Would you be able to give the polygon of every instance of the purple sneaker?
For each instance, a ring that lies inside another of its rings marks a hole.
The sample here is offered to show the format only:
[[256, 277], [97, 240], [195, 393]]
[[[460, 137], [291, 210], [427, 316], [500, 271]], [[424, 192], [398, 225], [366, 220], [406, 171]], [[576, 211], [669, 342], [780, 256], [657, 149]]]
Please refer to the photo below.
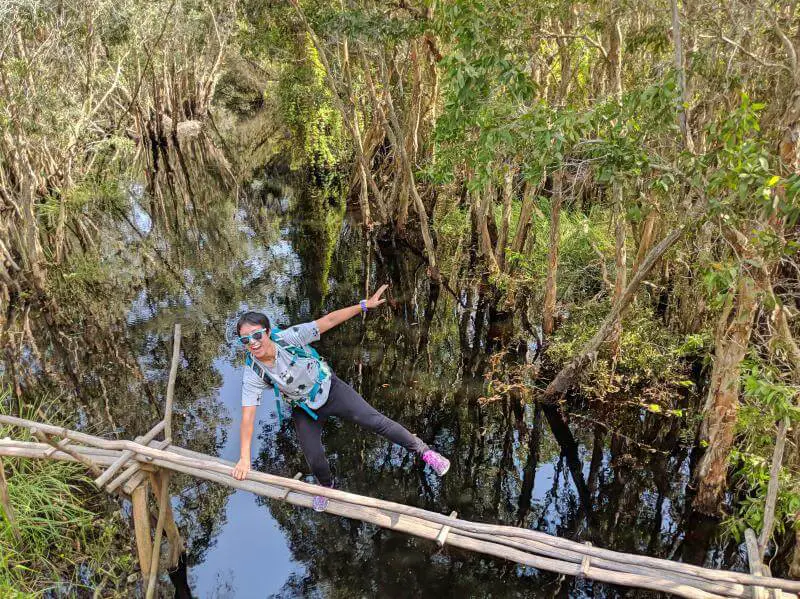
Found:
[[[313, 497], [312, 507], [315, 511], [320, 512], [324, 512], [327, 508], [329, 503], [329, 499], [327, 497], [318, 495]], [[334, 488], [334, 481], [329, 485], [320, 485], [328, 488]]]
[[434, 451], [429, 449], [422, 454], [422, 460], [435, 471], [438, 476], [444, 476], [449, 471], [450, 465], [450, 461], [445, 457]]
[[315, 511], [320, 512], [324, 512], [327, 508], [329, 501], [327, 497], [321, 496], [313, 496], [313, 502], [312, 506]]

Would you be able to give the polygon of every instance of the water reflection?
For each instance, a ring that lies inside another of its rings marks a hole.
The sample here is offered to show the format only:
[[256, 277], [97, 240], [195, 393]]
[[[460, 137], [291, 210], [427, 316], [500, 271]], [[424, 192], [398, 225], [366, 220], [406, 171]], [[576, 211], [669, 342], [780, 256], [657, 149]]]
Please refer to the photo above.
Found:
[[[264, 310], [279, 324], [302, 321], [354, 302], [383, 282], [391, 282], [387, 307], [364, 322], [356, 318], [327, 334], [318, 347], [337, 372], [376, 407], [449, 455], [453, 466], [445, 479], [436, 478], [408, 453], [347, 423], [329, 421], [322, 439], [343, 489], [472, 519], [527, 527], [615, 549], [742, 569], [737, 547], [714, 540], [715, 528], [692, 513], [685, 497], [692, 457], [689, 443], [681, 439], [681, 419], [641, 413], [637, 406], [611, 405], [540, 406], [513, 392], [487, 404], [484, 377], [492, 353], [526, 326], [524, 310], [502, 311], [475, 272], [468, 269], [455, 295], [428, 281], [421, 257], [389, 240], [366, 241], [335, 195], [307, 187], [301, 179], [273, 179], [258, 171], [245, 186], [234, 186], [218, 154], [194, 140], [172, 163], [162, 161], [120, 226], [105, 242], [110, 246], [125, 241], [106, 267], [112, 278], [100, 279], [64, 313], [56, 340], [61, 358], [22, 379], [21, 395], [47, 395], [79, 410], [89, 428], [129, 438], [145, 431], [160, 415], [174, 321], [183, 323], [183, 362], [176, 390], [177, 442], [192, 449], [234, 460], [238, 452], [240, 358], [227, 341], [236, 315], [247, 309]], [[187, 559], [194, 593], [201, 597], [450, 597], [615, 596], [625, 591], [474, 555], [352, 521], [264, 501], [219, 486], [175, 476], [175, 504], [189, 548]], [[290, 426], [279, 431], [267, 401], [258, 414], [257, 468], [287, 476], [308, 471]]]

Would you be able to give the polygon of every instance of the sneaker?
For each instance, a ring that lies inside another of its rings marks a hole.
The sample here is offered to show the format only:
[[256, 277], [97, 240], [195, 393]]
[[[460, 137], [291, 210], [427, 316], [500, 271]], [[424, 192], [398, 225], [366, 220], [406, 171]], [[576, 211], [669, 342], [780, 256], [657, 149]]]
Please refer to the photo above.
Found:
[[320, 512], [324, 512], [327, 508], [329, 501], [327, 497], [321, 496], [314, 496], [312, 506], [315, 511]]
[[449, 470], [450, 466], [450, 462], [447, 458], [432, 450], [427, 450], [422, 455], [422, 460], [435, 471], [438, 476], [444, 476]]
[[[329, 503], [329, 499], [324, 496], [314, 496], [313, 498], [312, 505], [313, 509], [318, 512], [324, 512], [327, 508]], [[334, 488], [334, 481], [329, 485], [320, 485], [328, 488]]]

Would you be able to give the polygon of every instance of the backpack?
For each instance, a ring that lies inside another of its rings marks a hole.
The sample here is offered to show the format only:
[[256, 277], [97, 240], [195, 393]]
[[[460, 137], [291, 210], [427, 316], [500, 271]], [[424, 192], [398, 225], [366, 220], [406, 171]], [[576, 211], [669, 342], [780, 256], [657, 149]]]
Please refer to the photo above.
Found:
[[[280, 337], [281, 330], [276, 327], [271, 329], [269, 336], [272, 341], [286, 350], [293, 356], [290, 366], [294, 366], [298, 358], [315, 360], [317, 364], [317, 379], [308, 393], [308, 397], [302, 400], [290, 399], [288, 403], [292, 406], [297, 406], [304, 410], [313, 420], [317, 420], [318, 416], [306, 402], [312, 401], [321, 388], [322, 383], [330, 376], [330, 370], [314, 348], [310, 346], [300, 346], [289, 344]], [[279, 427], [283, 422], [284, 418], [281, 403], [281, 394], [277, 383], [266, 370], [261, 367], [248, 351], [244, 362], [266, 383], [272, 385], [274, 391], [279, 422]]]

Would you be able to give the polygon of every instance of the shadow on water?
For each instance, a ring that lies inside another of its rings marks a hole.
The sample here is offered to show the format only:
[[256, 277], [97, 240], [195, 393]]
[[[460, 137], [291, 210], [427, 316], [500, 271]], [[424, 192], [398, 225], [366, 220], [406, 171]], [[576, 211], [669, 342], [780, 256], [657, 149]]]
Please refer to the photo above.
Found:
[[[384, 281], [391, 284], [386, 308], [331, 331], [317, 346], [341, 378], [351, 383], [368, 401], [452, 458], [452, 469], [444, 479], [434, 477], [412, 455], [348, 424], [330, 420], [322, 436], [341, 488], [479, 521], [519, 525], [609, 548], [709, 565], [744, 568], [737, 546], [716, 540], [716, 525], [697, 519], [686, 499], [691, 461], [690, 444], [681, 437], [681, 421], [608, 404], [565, 408], [522, 403], [512, 396], [484, 402], [484, 378], [491, 351], [499, 346], [498, 322], [509, 323], [474, 276], [459, 291], [461, 303], [429, 282], [419, 256], [387, 240], [367, 243], [336, 195], [305, 186], [301, 178], [274, 179], [258, 172], [238, 190], [226, 184], [225, 166], [210, 167], [219, 157], [195, 140], [185, 148], [173, 176], [161, 187], [132, 185], [131, 211], [105, 243], [118, 248], [107, 263], [108, 280], [98, 280], [70, 309], [63, 337], [74, 381], [64, 388], [63, 363], [32, 373], [21, 393], [54, 397], [78, 408], [80, 425], [131, 439], [160, 417], [173, 321], [183, 322], [183, 362], [176, 391], [177, 442], [192, 449], [233, 459], [238, 455], [240, 356], [230, 342], [232, 322], [245, 309], [265, 310], [279, 326], [309, 320], [325, 312], [354, 303]], [[471, 554], [349, 520], [256, 499], [245, 494], [176, 475], [174, 502], [187, 543], [188, 582], [198, 597], [551, 597], [649, 595], [539, 571], [512, 563]], [[308, 471], [290, 425], [278, 430], [269, 400], [259, 409], [256, 467], [286, 476]]]

